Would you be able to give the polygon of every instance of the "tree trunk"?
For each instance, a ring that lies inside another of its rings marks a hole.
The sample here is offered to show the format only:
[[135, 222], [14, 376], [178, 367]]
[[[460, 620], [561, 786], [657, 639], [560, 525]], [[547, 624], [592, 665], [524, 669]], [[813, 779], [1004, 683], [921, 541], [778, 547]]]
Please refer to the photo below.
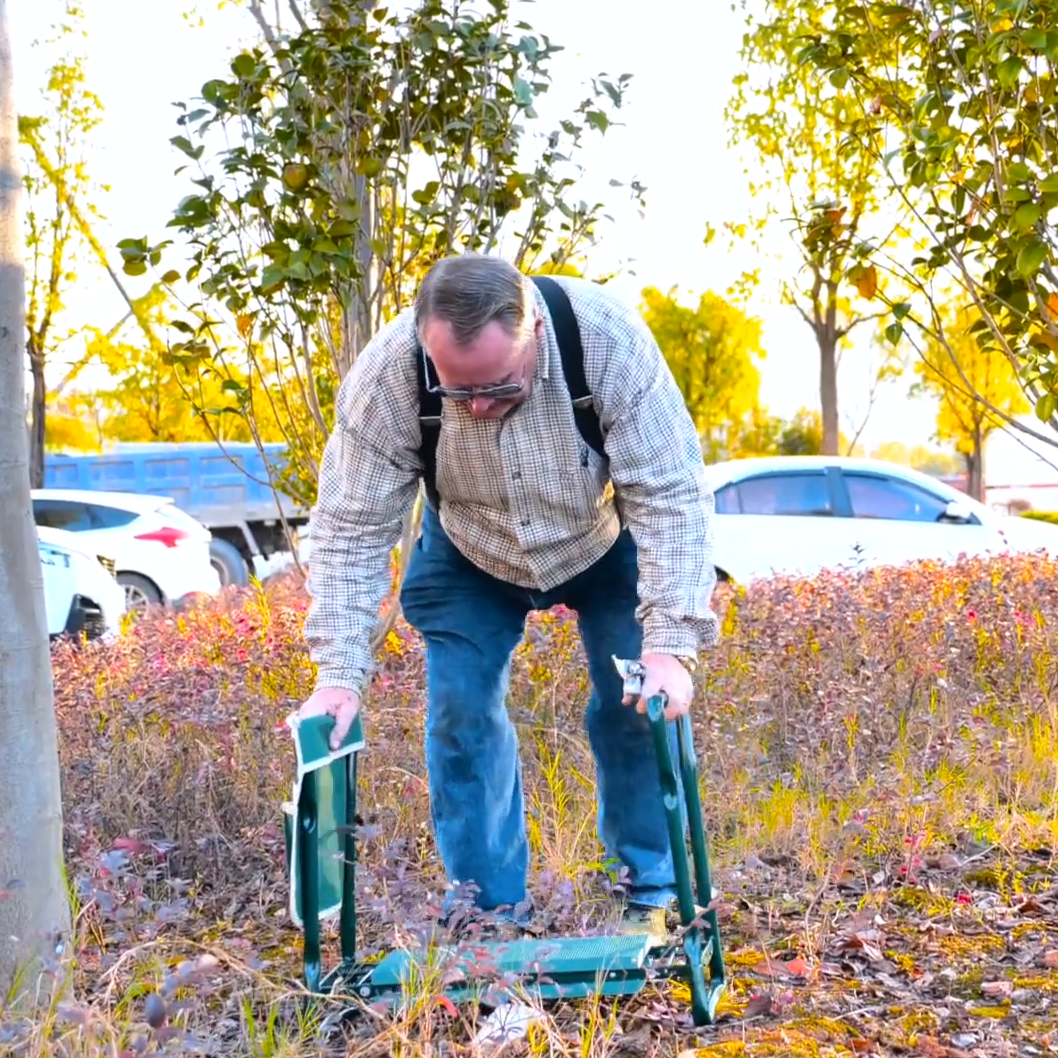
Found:
[[818, 336], [820, 356], [820, 389], [822, 432], [822, 454], [829, 456], [840, 456], [840, 448], [838, 407], [836, 341], [832, 334], [825, 333]]
[[974, 499], [980, 502], [985, 502], [984, 489], [984, 446], [981, 432], [978, 428], [974, 433], [972, 440], [972, 451], [966, 456], [967, 480], [967, 492]]
[[0, 889], [0, 997], [17, 984], [16, 994], [51, 992], [62, 980], [46, 973], [60, 969], [55, 956], [65, 953], [70, 926], [70, 912], [64, 880], [61, 795], [51, 667], [40, 559], [29, 492], [28, 439], [25, 424], [25, 284], [18, 196], [21, 186], [17, 157], [17, 132], [6, 0], [0, 0], [0, 608], [6, 623], [0, 641]]
[[38, 489], [44, 486], [44, 462], [46, 419], [46, 397], [45, 364], [43, 355], [34, 355], [32, 351], [29, 358], [33, 385], [32, 391], [29, 476], [31, 488]]

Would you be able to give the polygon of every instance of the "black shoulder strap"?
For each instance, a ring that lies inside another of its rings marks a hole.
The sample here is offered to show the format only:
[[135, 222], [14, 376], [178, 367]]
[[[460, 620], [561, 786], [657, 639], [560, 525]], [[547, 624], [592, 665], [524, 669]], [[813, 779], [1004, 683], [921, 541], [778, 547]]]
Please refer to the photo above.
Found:
[[422, 479], [424, 484], [427, 502], [436, 511], [439, 506], [439, 498], [436, 487], [436, 453], [441, 424], [442, 400], [438, 394], [430, 392], [427, 387], [426, 366], [425, 355], [418, 340], [415, 347], [419, 415], [421, 434], [421, 446], [420, 450], [423, 467]]
[[579, 326], [567, 294], [560, 284], [552, 276], [533, 276], [533, 281], [541, 292], [550, 313], [558, 341], [563, 371], [572, 402], [575, 421], [584, 440], [601, 456], [605, 456], [604, 442], [598, 417], [594, 409], [591, 391], [587, 384], [584, 367], [584, 353]]
[[[532, 276], [532, 280], [541, 292], [550, 313], [557, 337], [565, 380], [572, 401], [574, 418], [581, 436], [600, 456], [605, 456], [604, 440], [584, 371], [584, 353], [579, 326], [568, 297], [559, 283], [549, 276]], [[440, 504], [436, 486], [436, 451], [440, 431], [442, 408], [441, 398], [427, 389], [425, 357], [420, 344], [416, 341], [415, 350], [421, 436], [422, 475], [428, 503], [435, 511]]]

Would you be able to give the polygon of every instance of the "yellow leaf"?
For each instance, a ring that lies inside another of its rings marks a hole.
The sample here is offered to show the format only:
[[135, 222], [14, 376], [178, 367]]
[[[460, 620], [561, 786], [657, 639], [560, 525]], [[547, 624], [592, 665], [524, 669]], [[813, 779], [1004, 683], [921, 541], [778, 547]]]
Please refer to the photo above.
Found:
[[237, 322], [237, 327], [240, 337], [245, 338], [252, 328], [253, 322], [253, 316], [246, 314], [238, 315]]
[[856, 282], [857, 289], [860, 295], [867, 299], [873, 299], [877, 290], [877, 272], [875, 266], [871, 265], [864, 269], [862, 273], [857, 277]]
[[1058, 293], [1053, 292], [1048, 296], [1047, 307], [1049, 315], [1054, 319], [1058, 319]]

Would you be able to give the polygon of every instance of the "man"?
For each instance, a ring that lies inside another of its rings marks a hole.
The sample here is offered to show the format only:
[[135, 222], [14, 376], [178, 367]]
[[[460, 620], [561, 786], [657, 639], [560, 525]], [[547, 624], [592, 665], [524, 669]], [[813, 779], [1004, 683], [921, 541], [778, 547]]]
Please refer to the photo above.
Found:
[[[551, 310], [538, 287], [503, 259], [468, 254], [439, 261], [424, 279], [415, 303], [370, 341], [339, 388], [335, 429], [324, 451], [311, 533], [310, 608], [304, 630], [319, 674], [301, 715], [333, 715], [335, 747], [358, 712], [371, 663], [369, 639], [389, 581], [389, 560], [424, 471], [417, 371], [425, 368], [429, 391], [442, 397], [442, 424], [436, 448], [436, 510], [429, 506], [400, 592], [404, 616], [425, 640], [427, 675], [426, 756], [435, 836], [451, 885], [473, 885], [481, 909], [524, 907], [528, 860], [517, 736], [504, 706], [509, 662], [530, 611], [563, 604], [576, 611], [592, 684], [585, 722], [597, 769], [599, 835], [607, 854], [628, 870], [630, 913], [642, 916], [672, 904], [675, 884], [657, 768], [644, 701], [664, 689], [671, 718], [688, 711], [693, 695], [692, 674], [699, 648], [716, 642], [718, 628], [709, 603], [715, 583], [710, 522], [714, 500], [705, 478], [700, 442], [679, 390], [648, 328], [637, 314], [591, 281], [556, 276], [576, 319], [583, 348], [583, 370], [605, 438], [605, 454], [596, 453], [577, 429]], [[624, 701], [612, 657], [643, 660], [647, 673], [639, 702]]]

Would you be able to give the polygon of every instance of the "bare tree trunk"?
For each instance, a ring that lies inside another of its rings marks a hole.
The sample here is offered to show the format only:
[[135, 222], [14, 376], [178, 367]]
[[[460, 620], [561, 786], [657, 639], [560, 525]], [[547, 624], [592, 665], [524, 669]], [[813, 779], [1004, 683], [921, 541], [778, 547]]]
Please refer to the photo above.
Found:
[[19, 204], [20, 178], [17, 159], [17, 132], [6, 0], [0, 0], [0, 608], [6, 624], [0, 639], [0, 885], [0, 996], [50, 993], [61, 979], [41, 975], [58, 968], [55, 956], [65, 953], [70, 926], [70, 910], [64, 881], [61, 796], [52, 679], [41, 566], [29, 492], [28, 439], [25, 424], [25, 284]]
[[44, 483], [44, 459], [46, 428], [46, 393], [45, 364], [43, 355], [36, 355], [30, 353], [30, 362], [32, 382], [30, 453], [29, 475], [31, 488], [42, 488]]
[[984, 441], [981, 430], [977, 428], [972, 439], [973, 447], [971, 453], [966, 456], [967, 472], [967, 492], [973, 499], [984, 503]]
[[836, 340], [832, 332], [819, 334], [820, 370], [820, 389], [822, 432], [822, 454], [829, 456], [840, 456], [840, 429], [838, 409]]

